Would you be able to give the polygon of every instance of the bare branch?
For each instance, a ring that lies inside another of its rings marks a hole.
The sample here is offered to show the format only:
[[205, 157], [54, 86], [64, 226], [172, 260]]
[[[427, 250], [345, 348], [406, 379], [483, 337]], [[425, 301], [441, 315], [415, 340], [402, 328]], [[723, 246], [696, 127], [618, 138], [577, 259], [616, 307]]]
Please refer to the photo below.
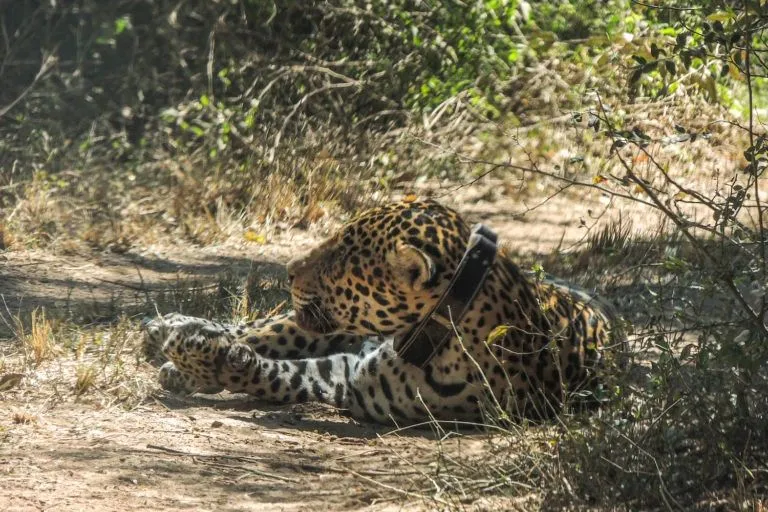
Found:
[[41, 79], [55, 66], [57, 59], [54, 55], [45, 55], [43, 58], [40, 68], [32, 81], [11, 103], [3, 107], [0, 107], [0, 119], [4, 116], [28, 95]]

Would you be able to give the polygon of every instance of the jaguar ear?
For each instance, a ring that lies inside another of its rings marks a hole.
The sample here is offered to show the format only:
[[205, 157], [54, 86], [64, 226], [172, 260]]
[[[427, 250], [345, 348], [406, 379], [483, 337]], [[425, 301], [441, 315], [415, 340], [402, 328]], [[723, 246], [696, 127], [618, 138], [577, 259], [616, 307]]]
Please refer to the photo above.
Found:
[[424, 289], [435, 278], [436, 268], [433, 259], [421, 250], [411, 245], [402, 242], [398, 242], [394, 250], [387, 255], [387, 262], [391, 268], [395, 276], [414, 290], [418, 291]]

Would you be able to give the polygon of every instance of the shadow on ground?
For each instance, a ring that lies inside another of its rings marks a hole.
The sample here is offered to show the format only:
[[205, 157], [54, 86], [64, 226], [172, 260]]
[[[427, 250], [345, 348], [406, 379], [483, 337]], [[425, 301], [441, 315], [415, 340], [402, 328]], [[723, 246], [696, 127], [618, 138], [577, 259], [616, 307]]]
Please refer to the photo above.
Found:
[[7, 253], [0, 256], [0, 313], [6, 321], [0, 323], [0, 339], [13, 337], [15, 316], [27, 321], [32, 310], [45, 308], [47, 318], [62, 318], [79, 326], [112, 323], [122, 316], [138, 318], [175, 311], [193, 315], [212, 316], [226, 313], [233, 306], [233, 301], [247, 292], [251, 308], [269, 308], [288, 298], [283, 265], [270, 261], [259, 261], [241, 257], [221, 256], [197, 256], [195, 260], [185, 259], [151, 258], [136, 254], [102, 254], [64, 259], [40, 252], [34, 253]]
[[157, 398], [158, 402], [170, 410], [179, 411], [200, 407], [204, 407], [224, 413], [223, 417], [271, 430], [279, 428], [308, 432], [323, 432], [340, 437], [350, 437], [362, 439], [374, 439], [394, 433], [399, 437], [435, 440], [444, 439], [447, 432], [460, 432], [463, 436], [488, 433], [477, 427], [469, 426], [458, 426], [449, 422], [443, 422], [440, 430], [431, 424], [396, 427], [392, 425], [382, 425], [357, 421], [331, 406], [317, 403], [294, 404], [290, 405], [272, 404], [244, 394], [199, 395], [183, 396], [163, 392]]

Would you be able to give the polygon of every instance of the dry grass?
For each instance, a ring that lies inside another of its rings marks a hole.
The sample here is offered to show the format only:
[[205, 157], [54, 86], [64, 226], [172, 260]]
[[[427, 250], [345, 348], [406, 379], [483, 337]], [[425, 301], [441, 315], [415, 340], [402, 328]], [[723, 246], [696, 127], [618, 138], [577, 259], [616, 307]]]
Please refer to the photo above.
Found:
[[36, 173], [30, 182], [25, 185], [16, 200], [15, 205], [6, 216], [3, 232], [8, 240], [16, 243], [8, 246], [24, 246], [29, 247], [44, 246], [49, 244], [58, 237], [67, 234], [66, 227], [72, 221], [74, 212], [64, 204], [60, 193], [44, 173]]
[[15, 321], [17, 332], [17, 337], [21, 340], [25, 355], [25, 359], [36, 367], [45, 361], [52, 358], [57, 352], [56, 341], [52, 322], [47, 318], [45, 310], [34, 309], [31, 313], [27, 328], [24, 321], [20, 317], [16, 317]]
[[95, 384], [97, 375], [94, 367], [87, 365], [78, 365], [76, 369], [74, 392], [78, 396], [87, 393]]
[[39, 172], [23, 186], [0, 224], [0, 250], [48, 247], [67, 253], [81, 252], [89, 248], [121, 253], [134, 246], [182, 240], [191, 244], [210, 245], [232, 240], [240, 241], [254, 233], [258, 239], [266, 241], [270, 234], [297, 227], [303, 229], [358, 209], [384, 197], [380, 181], [371, 167], [334, 159], [327, 152], [317, 156], [299, 156], [287, 151], [269, 165], [255, 161], [248, 172], [237, 170], [246, 165], [235, 162], [222, 163], [213, 169], [196, 157], [162, 160], [143, 166], [139, 174], [116, 173], [93, 162], [87, 170], [71, 171], [55, 178]]
[[[30, 403], [46, 403], [50, 405], [88, 396], [104, 406], [119, 405], [131, 407], [143, 401], [156, 387], [151, 376], [151, 366], [143, 360], [138, 334], [132, 321], [122, 319], [112, 326], [85, 328], [64, 321], [58, 326], [56, 338], [49, 334], [47, 340], [59, 339], [58, 343], [49, 345], [45, 357], [36, 358], [28, 354], [32, 349], [24, 345], [19, 353], [8, 353], [3, 358], [6, 370], [0, 371], [0, 375], [24, 375], [24, 379], [17, 379], [5, 390], [25, 396]], [[37, 326], [45, 325], [36, 317]], [[37, 340], [42, 339], [38, 329]], [[31, 339], [33, 335], [27, 335], [26, 340]]]
[[[114, 303], [110, 308], [118, 312], [132, 310], [135, 316], [119, 314], [106, 323], [83, 326], [75, 319], [101, 315], [89, 315], [86, 310], [78, 311], [75, 318], [68, 315], [53, 319], [45, 309], [35, 309], [29, 314], [2, 315], [4, 323], [12, 328], [13, 338], [0, 357], [0, 391], [19, 390], [55, 402], [75, 397], [91, 397], [104, 404], [137, 405], [156, 390], [155, 369], [146, 361], [154, 356], [145, 352], [137, 326], [137, 317], [152, 315], [157, 311], [183, 311], [188, 314], [238, 322], [276, 314], [285, 306], [287, 296], [283, 276], [264, 273], [249, 273], [244, 280], [231, 273], [222, 273], [213, 284], [189, 280], [178, 280], [175, 286], [148, 294], [150, 301], [139, 308], [132, 304]], [[71, 394], [61, 393], [63, 389], [71, 390]], [[34, 381], [35, 389], [29, 387]]]
[[13, 235], [8, 227], [4, 221], [0, 221], [0, 251], [8, 250], [12, 248], [14, 244], [14, 239]]
[[[89, 248], [122, 253], [135, 246], [166, 242], [206, 245], [249, 239], [267, 242], [272, 234], [295, 228], [308, 229], [399, 194], [419, 189], [429, 193], [440, 186], [455, 187], [458, 181], [468, 182], [491, 167], [478, 161], [536, 167], [552, 176], [533, 176], [501, 167], [493, 173], [503, 184], [489, 193], [494, 197], [501, 194], [521, 200], [563, 187], [565, 182], [553, 176], [590, 183], [598, 176], [608, 177], [604, 187], [640, 197], [637, 191], [609, 177], [624, 175], [618, 159], [610, 153], [611, 141], [594, 133], [585, 123], [575, 124], [558, 115], [553, 123], [546, 121], [518, 130], [488, 122], [461, 136], [412, 130], [373, 144], [365, 161], [357, 161], [351, 148], [284, 150], [270, 164], [254, 153], [251, 161], [210, 163], [200, 155], [158, 159], [129, 172], [115, 172], [109, 163], [90, 162], [83, 170], [73, 170], [54, 177], [38, 172], [20, 190], [5, 212], [6, 218], [0, 226], [0, 245], [13, 249], [47, 246], [65, 253], [81, 252]], [[702, 124], [700, 119], [731, 118], [728, 113], [698, 100], [621, 105], [623, 129], [639, 128], [658, 141], [676, 134], [675, 125], [682, 123], [693, 132], [711, 131], [711, 138], [700, 137], [694, 142], [667, 144], [657, 142], [649, 148], [662, 166], [670, 169], [673, 176], [694, 190], [711, 191], [713, 186], [722, 191], [729, 187], [722, 171], [745, 164], [740, 149], [746, 141], [745, 133], [728, 123]], [[648, 156], [625, 148], [625, 156], [643, 178], [666, 189]], [[563, 192], [577, 200], [581, 191], [574, 187]], [[594, 103], [585, 102], [583, 109], [598, 109]]]

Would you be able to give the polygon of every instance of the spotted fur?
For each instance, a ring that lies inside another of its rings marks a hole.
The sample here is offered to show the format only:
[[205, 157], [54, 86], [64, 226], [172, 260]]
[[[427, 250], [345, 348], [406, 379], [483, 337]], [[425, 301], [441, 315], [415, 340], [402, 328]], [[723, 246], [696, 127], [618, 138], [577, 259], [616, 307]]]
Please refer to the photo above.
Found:
[[503, 250], [466, 315], [456, 327], [459, 336], [452, 339], [423, 370], [400, 359], [393, 349], [393, 338], [401, 335], [422, 318], [444, 292], [466, 248], [471, 230], [456, 212], [432, 201], [392, 203], [363, 213], [314, 250], [288, 264], [294, 310], [286, 315], [235, 326], [174, 314], [147, 323], [144, 337], [149, 346], [161, 346], [166, 359], [159, 377], [164, 388], [187, 392], [246, 392], [271, 402], [292, 403], [318, 401], [332, 404], [359, 419], [378, 422], [416, 422], [432, 419], [478, 421], [488, 410], [524, 417], [546, 417], [558, 412], [573, 395], [596, 397], [602, 376], [623, 351], [624, 336], [610, 307], [589, 293], [553, 279], [540, 279], [524, 274]]

